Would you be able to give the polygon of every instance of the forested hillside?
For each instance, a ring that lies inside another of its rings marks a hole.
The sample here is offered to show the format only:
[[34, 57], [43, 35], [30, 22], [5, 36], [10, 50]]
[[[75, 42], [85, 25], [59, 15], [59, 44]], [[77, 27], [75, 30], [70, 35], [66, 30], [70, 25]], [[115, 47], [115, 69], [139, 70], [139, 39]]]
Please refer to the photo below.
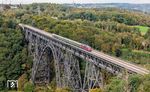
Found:
[[[34, 26], [44, 30], [51, 33], [55, 33], [62, 36], [75, 40], [88, 45], [98, 50], [103, 52], [123, 59], [136, 64], [144, 67], [150, 70], [150, 28], [149, 30], [150, 24], [150, 15], [139, 12], [135, 12], [131, 11], [118, 9], [114, 8], [94, 9], [74, 8], [61, 5], [53, 4], [34, 4], [30, 5], [24, 5], [17, 9], [10, 9], [6, 10], [0, 14], [0, 74], [0, 90], [6, 90], [6, 80], [11, 79], [18, 79], [20, 84], [19, 90], [23, 90], [27, 92], [35, 90], [42, 90], [35, 87], [29, 82], [32, 64], [32, 57], [28, 57], [27, 47], [26, 43], [23, 38], [21, 31], [18, 26], [18, 23], [22, 23]], [[128, 92], [144, 92], [150, 92], [150, 79], [149, 75], [147, 76], [133, 75], [129, 76], [125, 74], [128, 78], [122, 80], [118, 78], [112, 78], [106, 83], [106, 87], [101, 90], [108, 92]], [[144, 30], [145, 34], [141, 33], [144, 31], [140, 27], [148, 28]], [[42, 88], [45, 90], [51, 91], [47, 88]], [[68, 92], [66, 89], [63, 90]]]
[[113, 8], [111, 7], [116, 8], [118, 8], [131, 10], [136, 11], [140, 11], [149, 13], [150, 11], [150, 4], [146, 3], [148, 4], [144, 3], [146, 4], [142, 3], [144, 4], [140, 4], [126, 3], [90, 3], [88, 4], [66, 4], [64, 5], [75, 7], [82, 8], [80, 7], [85, 8], [107, 8], [108, 7]]
[[[31, 66], [32, 63], [32, 62], [28, 56], [27, 55], [27, 49], [23, 39], [23, 36], [20, 29], [17, 28], [17, 24], [18, 25], [15, 18], [10, 16], [0, 15], [0, 90], [4, 90], [6, 87], [7, 80], [14, 80], [19, 78], [23, 73], [27, 72], [25, 64]], [[30, 61], [31, 63], [29, 63]], [[11, 19], [12, 18], [14, 19]]]

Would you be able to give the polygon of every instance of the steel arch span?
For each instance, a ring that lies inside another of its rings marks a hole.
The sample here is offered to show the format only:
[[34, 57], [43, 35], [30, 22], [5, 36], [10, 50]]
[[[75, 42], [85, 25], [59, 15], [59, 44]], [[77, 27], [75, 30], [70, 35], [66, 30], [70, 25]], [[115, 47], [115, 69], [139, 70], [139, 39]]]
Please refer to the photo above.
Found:
[[[40, 39], [33, 35], [30, 38], [31, 34], [25, 39], [28, 39], [29, 44], [28, 45], [29, 50], [31, 54], [34, 57], [33, 61], [32, 74], [32, 78], [31, 78], [34, 84], [38, 84], [43, 85], [41, 84], [46, 84], [50, 83], [51, 80], [52, 82], [51, 76], [54, 76], [54, 75], [50, 75], [52, 74], [50, 68], [50, 62], [53, 61], [55, 73], [55, 79], [56, 81], [57, 87], [64, 88], [64, 87], [68, 87], [76, 91], [87, 90], [93, 88], [95, 85], [95, 87], [100, 86], [95, 83], [96, 79], [94, 79], [95, 77], [97, 78], [99, 77], [100, 79], [99, 75], [95, 76], [89, 76], [88, 70], [93, 70], [91, 74], [94, 75], [96, 75], [96, 73], [91, 66], [91, 65], [95, 66], [91, 63], [87, 63], [88, 64], [86, 68], [86, 74], [84, 80], [84, 84], [82, 83], [79, 64], [78, 58], [71, 53], [63, 49], [52, 44], [52, 41], [48, 42], [44, 40]], [[84, 85], [84, 89], [83, 87], [82, 85]], [[92, 73], [95, 72], [94, 74]], [[94, 83], [93, 85], [91, 84]], [[90, 64], [90, 66], [88, 65]]]

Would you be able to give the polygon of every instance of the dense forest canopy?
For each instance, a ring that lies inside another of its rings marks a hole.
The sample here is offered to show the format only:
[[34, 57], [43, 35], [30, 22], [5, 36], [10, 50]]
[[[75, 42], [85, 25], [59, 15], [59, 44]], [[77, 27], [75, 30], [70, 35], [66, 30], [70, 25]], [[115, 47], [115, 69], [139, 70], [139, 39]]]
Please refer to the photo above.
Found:
[[[11, 79], [18, 79], [21, 84], [20, 89], [29, 92], [28, 90], [32, 90], [34, 89], [33, 85], [29, 82], [32, 64], [32, 57], [28, 56], [27, 47], [25, 43], [24, 38], [21, 31], [18, 26], [18, 23], [22, 23], [34, 26], [44, 30], [48, 32], [57, 34], [74, 40], [88, 45], [98, 50], [103, 52], [134, 63], [144, 67], [150, 70], [150, 29], [146, 30], [145, 34], [142, 34], [140, 28], [136, 27], [139, 26], [146, 27], [150, 28], [150, 15], [139, 12], [130, 11], [121, 9], [114, 8], [92, 9], [77, 8], [67, 7], [63, 5], [53, 4], [33, 4], [29, 5], [24, 5], [17, 9], [9, 9], [1, 12], [0, 17], [0, 73], [0, 90], [8, 90], [5, 88], [6, 84], [6, 80]], [[138, 75], [133, 75], [129, 77], [128, 82], [115, 77], [110, 80], [104, 91], [109, 92], [126, 92], [127, 88], [131, 92], [149, 92], [149, 82], [150, 84], [149, 76], [142, 77]]]

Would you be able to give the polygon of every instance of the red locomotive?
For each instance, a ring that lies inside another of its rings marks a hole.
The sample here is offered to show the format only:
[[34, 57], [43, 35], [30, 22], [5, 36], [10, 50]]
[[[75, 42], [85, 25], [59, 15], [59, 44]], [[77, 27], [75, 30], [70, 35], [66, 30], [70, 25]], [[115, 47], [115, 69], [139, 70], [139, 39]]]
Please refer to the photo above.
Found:
[[93, 49], [89, 46], [85, 45], [82, 45], [84, 44], [80, 45], [80, 49], [81, 48], [87, 51], [91, 52], [92, 50]]

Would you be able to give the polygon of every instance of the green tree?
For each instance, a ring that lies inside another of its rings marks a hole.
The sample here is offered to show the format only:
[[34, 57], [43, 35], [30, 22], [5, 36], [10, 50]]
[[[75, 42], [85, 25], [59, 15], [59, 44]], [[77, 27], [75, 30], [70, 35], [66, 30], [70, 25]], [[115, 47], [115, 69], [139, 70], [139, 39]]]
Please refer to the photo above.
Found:
[[115, 52], [117, 57], [120, 57], [122, 55], [122, 51], [120, 49], [116, 49]]
[[105, 91], [108, 92], [124, 92], [125, 91], [124, 88], [125, 82], [123, 80], [115, 78], [114, 77], [111, 81], [106, 87]]
[[33, 92], [34, 90], [34, 85], [32, 83], [28, 82], [24, 85], [24, 92]]
[[143, 89], [143, 92], [150, 92], [150, 75], [146, 75], [143, 79], [143, 83], [141, 85]]
[[149, 28], [146, 34], [145, 33], [145, 38], [150, 39], [150, 30]]
[[129, 78], [129, 80], [130, 92], [138, 92], [138, 88], [139, 88], [142, 82], [142, 79], [140, 75], [131, 75]]

